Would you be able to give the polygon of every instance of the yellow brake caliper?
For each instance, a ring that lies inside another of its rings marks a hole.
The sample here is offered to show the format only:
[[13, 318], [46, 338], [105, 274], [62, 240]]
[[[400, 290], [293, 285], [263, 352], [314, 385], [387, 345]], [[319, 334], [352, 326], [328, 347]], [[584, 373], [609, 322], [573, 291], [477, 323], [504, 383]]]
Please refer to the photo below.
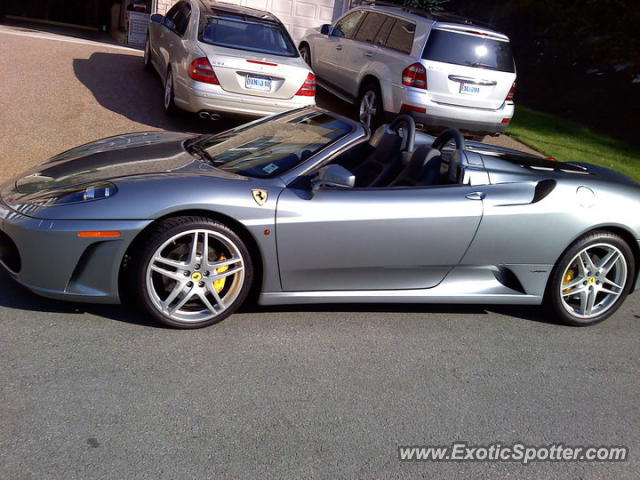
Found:
[[[218, 293], [223, 289], [226, 281], [226, 277], [213, 281], [213, 285], [215, 289]], [[214, 274], [218, 274], [226, 272], [229, 268], [229, 266], [228, 265], [219, 268], [215, 270]], [[221, 254], [217, 261], [223, 261], [227, 259], [225, 255]]]
[[[566, 272], [566, 273], [563, 279], [563, 280], [562, 284], [565, 285], [569, 284], [575, 277], [575, 272], [571, 269]], [[568, 293], [571, 289], [570, 287], [569, 289], [565, 289], [564, 288], [563, 293]]]

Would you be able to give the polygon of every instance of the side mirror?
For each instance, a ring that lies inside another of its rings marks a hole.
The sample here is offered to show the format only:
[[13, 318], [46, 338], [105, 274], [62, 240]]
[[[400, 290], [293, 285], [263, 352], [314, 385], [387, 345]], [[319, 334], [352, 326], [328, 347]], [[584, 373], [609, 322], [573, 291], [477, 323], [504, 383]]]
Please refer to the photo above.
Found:
[[328, 36], [330, 35], [332, 30], [332, 26], [329, 24], [323, 24], [321, 27], [320, 32], [322, 35], [326, 35]]
[[162, 24], [163, 22], [164, 16], [160, 14], [156, 13], [150, 16], [150, 21], [153, 22]]
[[345, 168], [336, 164], [332, 164], [321, 168], [315, 177], [311, 180], [312, 188], [314, 192], [323, 187], [331, 187], [352, 188], [355, 184], [355, 175]]

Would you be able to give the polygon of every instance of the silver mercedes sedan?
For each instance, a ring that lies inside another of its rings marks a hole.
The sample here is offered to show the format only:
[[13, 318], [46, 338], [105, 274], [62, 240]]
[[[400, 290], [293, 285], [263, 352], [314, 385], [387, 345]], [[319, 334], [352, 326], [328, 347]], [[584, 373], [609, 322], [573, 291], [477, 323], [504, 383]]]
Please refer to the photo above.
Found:
[[177, 109], [198, 113], [200, 117], [216, 120], [226, 113], [263, 116], [315, 104], [316, 80], [308, 65], [304, 62], [284, 25], [270, 13], [236, 5], [198, 0], [186, 0], [176, 3], [164, 16], [157, 14], [151, 16], [144, 54], [145, 66], [158, 72], [164, 84], [164, 110], [171, 114]]

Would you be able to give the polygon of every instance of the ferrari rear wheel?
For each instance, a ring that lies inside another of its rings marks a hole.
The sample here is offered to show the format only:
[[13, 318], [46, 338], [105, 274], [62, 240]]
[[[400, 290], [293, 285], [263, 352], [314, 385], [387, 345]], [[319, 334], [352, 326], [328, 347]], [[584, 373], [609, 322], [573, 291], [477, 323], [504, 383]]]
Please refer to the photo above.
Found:
[[577, 240], [564, 254], [555, 268], [551, 278], [547, 295], [547, 305], [556, 316], [564, 323], [576, 326], [587, 326], [603, 321], [614, 313], [621, 305], [631, 289], [631, 283], [635, 275], [634, 257], [627, 243], [621, 238], [613, 233], [601, 231], [589, 234]]
[[236, 233], [223, 224], [204, 217], [178, 217], [161, 223], [150, 235], [142, 252], [137, 274], [137, 282], [141, 300], [147, 311], [162, 323], [176, 328], [200, 328], [219, 322], [233, 313], [243, 302], [249, 292], [253, 276], [251, 257], [245, 245]]

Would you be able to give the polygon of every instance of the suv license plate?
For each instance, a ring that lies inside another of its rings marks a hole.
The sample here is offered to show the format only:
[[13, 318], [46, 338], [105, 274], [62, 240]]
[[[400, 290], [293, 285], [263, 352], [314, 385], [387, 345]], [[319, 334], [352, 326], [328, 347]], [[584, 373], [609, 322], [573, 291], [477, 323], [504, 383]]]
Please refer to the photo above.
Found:
[[479, 93], [481, 89], [477, 86], [469, 85], [470, 84], [461, 83], [459, 93], [470, 94], [474, 95]]
[[265, 91], [271, 91], [271, 78], [260, 77], [249, 75], [248, 74], [245, 81], [245, 85], [247, 89], [251, 89]]

